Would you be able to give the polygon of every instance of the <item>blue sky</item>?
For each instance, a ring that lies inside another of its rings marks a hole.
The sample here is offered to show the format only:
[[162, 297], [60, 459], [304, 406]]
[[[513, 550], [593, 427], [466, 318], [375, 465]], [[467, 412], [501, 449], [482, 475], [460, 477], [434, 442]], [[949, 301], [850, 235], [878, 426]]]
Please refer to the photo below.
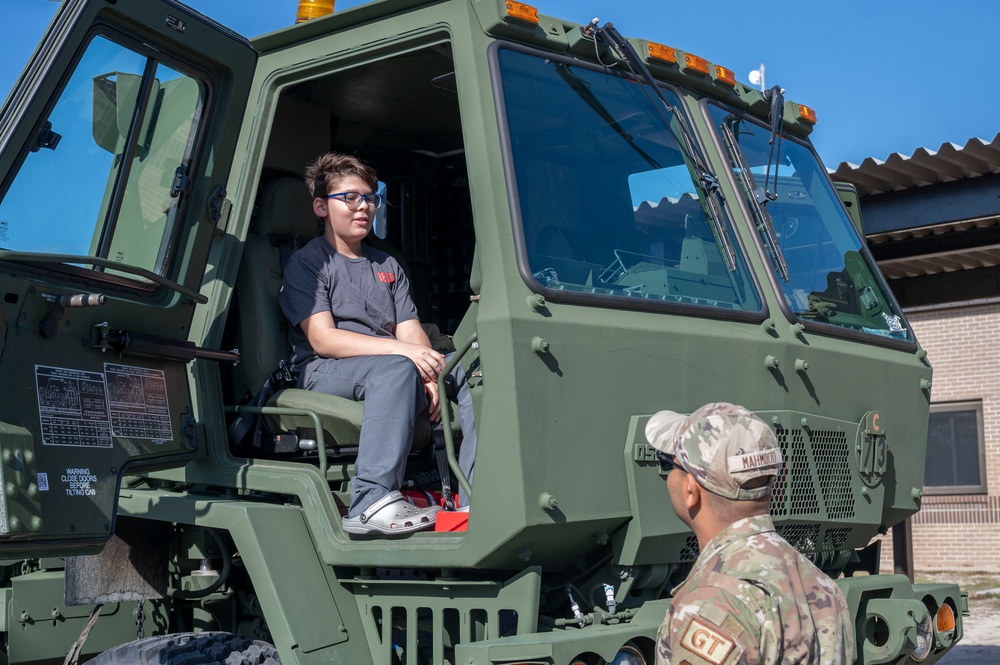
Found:
[[[663, 0], [534, 0], [541, 13], [583, 23], [595, 17], [612, 22], [627, 36], [647, 38], [689, 51], [731, 69], [745, 82], [749, 71], [765, 63], [767, 84], [784, 86], [787, 98], [814, 107], [820, 119], [812, 138], [826, 165], [834, 169], [842, 160], [857, 163], [867, 157], [884, 158], [894, 152], [910, 154], [919, 147], [935, 149], [943, 142], [963, 143], [975, 136], [990, 141], [1000, 132], [1000, 83], [991, 48], [1000, 19], [1000, 3], [984, 0], [910, 0], [842, 0], [836, 3], [750, 3], [734, 0], [686, 3]], [[10, 90], [58, 4], [50, 0], [0, 0], [0, 96]], [[190, 0], [187, 4], [242, 34], [252, 36], [290, 25], [294, 20], [298, 0]], [[337, 10], [361, 4], [361, 0], [336, 0]]]

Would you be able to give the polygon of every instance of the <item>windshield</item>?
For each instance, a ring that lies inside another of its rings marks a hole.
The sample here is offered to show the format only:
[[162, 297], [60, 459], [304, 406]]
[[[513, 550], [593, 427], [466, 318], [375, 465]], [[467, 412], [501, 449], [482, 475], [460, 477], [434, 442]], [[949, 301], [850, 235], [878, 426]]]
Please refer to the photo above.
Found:
[[779, 149], [774, 150], [766, 196], [761, 196], [771, 154], [770, 129], [712, 104], [709, 109], [748, 207], [754, 215], [754, 221], [789, 307], [799, 318], [911, 342], [913, 337], [876, 270], [862, 249], [862, 242], [816, 156], [806, 145], [784, 136]]
[[[507, 126], [523, 235], [524, 256], [534, 281], [555, 298], [596, 297], [613, 306], [631, 307], [635, 302], [688, 305], [758, 312], [762, 304], [727, 220], [712, 218], [704, 189], [698, 183], [678, 141], [677, 123], [667, 124], [644, 88], [630, 78], [502, 48], [498, 53]], [[680, 99], [667, 91], [668, 102], [679, 107]], [[737, 255], [733, 264], [727, 258], [730, 250]]]

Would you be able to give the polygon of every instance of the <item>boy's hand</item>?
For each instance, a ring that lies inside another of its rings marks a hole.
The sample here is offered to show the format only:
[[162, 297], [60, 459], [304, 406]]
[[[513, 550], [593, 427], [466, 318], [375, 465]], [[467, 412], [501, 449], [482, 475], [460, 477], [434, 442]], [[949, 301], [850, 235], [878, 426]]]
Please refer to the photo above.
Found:
[[425, 382], [436, 382], [438, 375], [445, 365], [444, 355], [432, 349], [422, 345], [405, 342], [399, 342], [400, 346], [398, 353], [407, 357], [414, 363]]
[[426, 381], [424, 385], [428, 398], [428, 410], [429, 418], [432, 423], [440, 421], [440, 405], [438, 389], [438, 385], [436, 380], [431, 381]]

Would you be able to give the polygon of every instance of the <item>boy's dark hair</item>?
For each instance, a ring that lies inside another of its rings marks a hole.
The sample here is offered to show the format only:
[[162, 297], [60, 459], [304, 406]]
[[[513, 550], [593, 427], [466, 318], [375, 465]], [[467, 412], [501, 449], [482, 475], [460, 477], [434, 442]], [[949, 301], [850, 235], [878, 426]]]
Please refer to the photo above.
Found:
[[331, 152], [322, 155], [305, 168], [305, 183], [314, 198], [327, 198], [329, 183], [345, 177], [354, 176], [359, 178], [375, 193], [378, 188], [378, 180], [374, 169], [362, 162], [354, 156]]

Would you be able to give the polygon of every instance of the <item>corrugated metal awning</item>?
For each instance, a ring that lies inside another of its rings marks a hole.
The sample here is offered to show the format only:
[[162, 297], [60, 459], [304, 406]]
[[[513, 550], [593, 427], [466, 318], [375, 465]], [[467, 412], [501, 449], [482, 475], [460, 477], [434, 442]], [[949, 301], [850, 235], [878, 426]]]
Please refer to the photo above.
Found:
[[991, 141], [974, 138], [961, 145], [946, 143], [936, 150], [918, 148], [911, 156], [893, 152], [884, 161], [869, 157], [859, 165], [843, 162], [831, 173], [832, 179], [852, 183], [858, 190], [869, 246], [885, 276], [893, 280], [1000, 266], [1000, 204], [996, 194], [1000, 169], [1000, 133]]
[[859, 165], [843, 161], [831, 174], [833, 179], [853, 183], [861, 196], [866, 196], [921, 187], [985, 175], [1000, 173], [1000, 132], [990, 142], [975, 137], [962, 146], [952, 143], [943, 143], [937, 151], [919, 147], [912, 155], [893, 153], [883, 160], [868, 157]]

